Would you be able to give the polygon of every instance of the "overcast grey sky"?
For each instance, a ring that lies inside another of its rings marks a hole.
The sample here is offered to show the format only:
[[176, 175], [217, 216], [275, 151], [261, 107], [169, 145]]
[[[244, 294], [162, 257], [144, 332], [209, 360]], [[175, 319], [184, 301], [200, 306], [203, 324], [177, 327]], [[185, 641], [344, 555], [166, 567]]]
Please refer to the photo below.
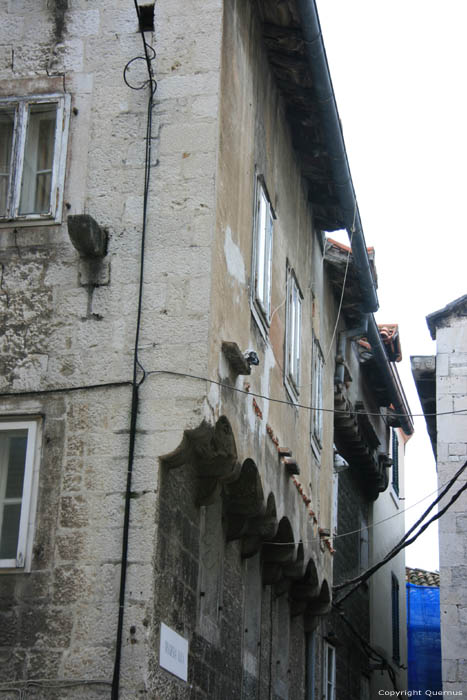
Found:
[[[467, 110], [466, 87], [467, 43], [464, 36], [467, 23], [467, 3], [463, 0], [447, 0], [442, 5], [432, 0], [316, 0], [351, 170], [367, 244], [375, 247], [379, 284], [380, 311], [377, 315], [378, 322], [399, 322], [404, 359], [398, 367], [413, 414], [421, 412], [410, 371], [409, 355], [436, 353], [428, 332], [425, 316], [466, 293], [467, 238], [465, 234], [467, 141]], [[415, 434], [408, 444], [406, 454], [407, 506], [436, 489], [434, 460], [423, 419], [416, 419]], [[433, 569], [438, 567], [436, 532], [431, 527], [421, 544], [415, 544], [407, 550], [407, 565]], [[408, 525], [421, 513], [430, 501], [408, 511]]]

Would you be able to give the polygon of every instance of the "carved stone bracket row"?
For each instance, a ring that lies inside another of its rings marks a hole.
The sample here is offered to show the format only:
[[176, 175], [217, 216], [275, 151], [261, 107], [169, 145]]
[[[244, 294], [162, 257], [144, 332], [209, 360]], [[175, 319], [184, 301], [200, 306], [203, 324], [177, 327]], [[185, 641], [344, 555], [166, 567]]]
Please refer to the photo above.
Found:
[[242, 558], [249, 558], [261, 552], [263, 585], [274, 585], [278, 593], [288, 591], [291, 602], [292, 614], [322, 615], [328, 612], [330, 607], [330, 587], [324, 582], [320, 587], [316, 566], [311, 557], [307, 564], [303, 545], [295, 535], [289, 519], [285, 517], [278, 520], [275, 497], [271, 492], [266, 499], [258, 469], [252, 458], [239, 464], [234, 436], [230, 423], [226, 417], [222, 415], [214, 426], [204, 421], [196, 428], [185, 431], [180, 445], [172, 452], [160, 458], [161, 464], [169, 469], [185, 466], [194, 470], [197, 484], [196, 502], [198, 506], [211, 504], [218, 498], [222, 498], [227, 541], [240, 540]]
[[378, 453], [380, 443], [368, 417], [364, 412], [364, 407], [362, 403], [357, 403], [355, 407], [345, 394], [336, 388], [334, 399], [336, 410], [334, 416], [335, 441], [338, 451], [354, 470], [369, 498], [374, 501], [380, 492], [384, 491], [388, 484], [387, 467], [391, 465], [384, 456]]

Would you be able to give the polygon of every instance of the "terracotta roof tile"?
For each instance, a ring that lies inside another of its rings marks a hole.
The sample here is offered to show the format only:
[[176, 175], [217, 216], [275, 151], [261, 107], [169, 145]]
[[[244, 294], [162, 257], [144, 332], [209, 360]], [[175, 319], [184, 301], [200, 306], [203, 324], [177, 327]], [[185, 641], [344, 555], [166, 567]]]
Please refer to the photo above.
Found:
[[440, 577], [439, 572], [433, 572], [422, 569], [416, 568], [417, 569], [406, 567], [406, 578], [407, 582], [415, 585], [435, 587], [440, 587]]
[[[351, 250], [352, 249], [348, 246], [332, 238], [328, 237], [327, 238], [327, 242], [328, 240], [330, 244], [347, 252]], [[367, 250], [369, 254], [374, 254], [374, 247], [372, 246], [367, 246]]]

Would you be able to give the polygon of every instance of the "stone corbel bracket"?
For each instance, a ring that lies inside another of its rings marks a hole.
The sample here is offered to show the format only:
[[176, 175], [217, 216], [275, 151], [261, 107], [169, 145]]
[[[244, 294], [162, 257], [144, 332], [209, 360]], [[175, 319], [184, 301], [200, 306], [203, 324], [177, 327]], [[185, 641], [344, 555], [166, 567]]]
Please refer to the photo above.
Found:
[[180, 445], [170, 453], [160, 457], [161, 464], [169, 469], [179, 468], [184, 465], [189, 465], [194, 469], [197, 479], [197, 494], [196, 501], [197, 505], [208, 505], [215, 500], [223, 485], [237, 479], [240, 472], [241, 467], [238, 461], [234, 436], [229, 420], [224, 416], [220, 416], [214, 427], [205, 420], [196, 428], [185, 430]]
[[227, 541], [240, 540], [241, 558], [249, 558], [260, 552], [263, 585], [273, 585], [278, 595], [288, 591], [291, 599], [292, 614], [321, 615], [328, 611], [331, 597], [322, 593], [330, 588], [325, 581], [320, 587], [315, 564], [312, 557], [307, 563], [303, 543], [299, 541], [287, 516], [278, 519], [275, 496], [272, 492], [265, 498], [261, 476], [254, 460], [247, 458], [241, 466], [238, 460], [234, 436], [230, 423], [226, 417], [222, 415], [214, 426], [204, 420], [197, 428], [185, 430], [180, 445], [170, 453], [160, 457], [161, 464], [169, 470], [187, 465], [195, 471], [197, 482], [196, 502], [198, 506], [209, 505], [222, 496]]

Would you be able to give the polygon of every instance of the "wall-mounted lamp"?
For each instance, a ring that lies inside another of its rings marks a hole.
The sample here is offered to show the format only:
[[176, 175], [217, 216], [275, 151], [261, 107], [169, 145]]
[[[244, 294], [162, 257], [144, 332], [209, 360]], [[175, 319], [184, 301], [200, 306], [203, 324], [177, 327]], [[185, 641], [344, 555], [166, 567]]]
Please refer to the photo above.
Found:
[[154, 31], [154, 8], [155, 2], [151, 3], [147, 3], [138, 5], [138, 13], [140, 30], [143, 32], [150, 31]]

